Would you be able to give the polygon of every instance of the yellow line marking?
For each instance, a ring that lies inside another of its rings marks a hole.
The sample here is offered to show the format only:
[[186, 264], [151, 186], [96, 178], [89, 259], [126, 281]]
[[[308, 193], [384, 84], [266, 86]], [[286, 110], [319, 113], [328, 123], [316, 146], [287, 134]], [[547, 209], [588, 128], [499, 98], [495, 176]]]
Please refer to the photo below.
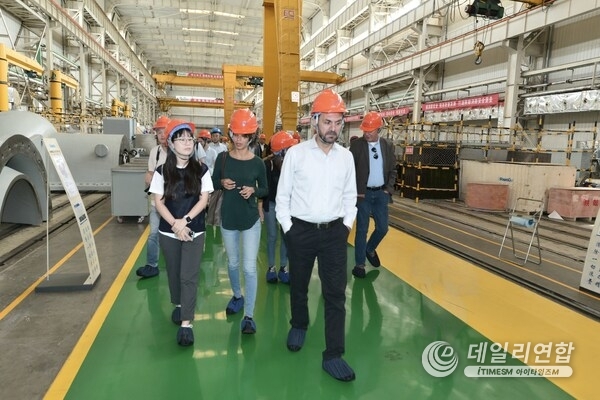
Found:
[[[563, 287], [569, 290], [590, 298], [594, 300], [598, 300], [598, 297], [589, 293], [578, 289], [553, 279], [514, 263], [504, 259], [502, 259], [486, 253], [480, 250], [467, 246], [460, 242], [452, 240], [435, 232], [423, 228], [415, 224], [397, 217], [389, 216], [405, 223], [418, 228], [433, 235], [444, 239], [450, 242], [468, 249], [472, 251], [502, 262], [508, 265], [512, 266], [537, 277]], [[495, 243], [495, 242], [487, 240], [476, 235], [470, 235], [472, 236], [481, 240], [485, 240], [491, 243]], [[469, 233], [460, 230], [453, 227], [447, 227], [452, 229], [469, 235]], [[574, 270], [566, 266], [562, 266], [563, 268], [571, 270], [581, 274], [581, 271]], [[554, 264], [561, 267], [561, 264]], [[554, 263], [548, 260], [549, 263]], [[437, 222], [432, 220], [431, 220], [433, 222]], [[441, 224], [443, 226], [447, 225]]]
[[124, 284], [145, 244], [149, 235], [150, 228], [147, 226], [134, 248], [107, 292], [103, 299], [71, 353], [63, 365], [57, 376], [43, 398], [45, 399], [63, 399], [66, 395], [93, 343]]
[[[41, 277], [37, 280], [25, 290], [0, 312], [0, 321], [4, 318], [33, 292], [38, 285], [48, 278], [48, 276], [57, 270], [67, 261], [80, 249], [83, 247], [83, 241], [76, 246], [60, 260]], [[111, 217], [96, 229], [93, 233], [94, 237], [98, 233], [111, 221], [113, 217]]]
[[[600, 343], [597, 339], [600, 323], [571, 310], [555, 302], [472, 264], [445, 251], [392, 228], [378, 248], [383, 265], [392, 273], [493, 342], [515, 344], [531, 343], [532, 348], [537, 344], [572, 342], [575, 348], [568, 365], [573, 368], [573, 377], [549, 379], [575, 398], [597, 398], [597, 389], [589, 383], [595, 381], [597, 360], [600, 356]], [[535, 353], [529, 358], [529, 364], [534, 363]]]

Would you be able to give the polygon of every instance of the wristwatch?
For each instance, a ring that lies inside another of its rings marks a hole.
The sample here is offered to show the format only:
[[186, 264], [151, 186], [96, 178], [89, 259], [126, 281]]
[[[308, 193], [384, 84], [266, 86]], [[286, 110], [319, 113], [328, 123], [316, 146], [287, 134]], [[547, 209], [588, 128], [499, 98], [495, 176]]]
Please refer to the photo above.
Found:
[[185, 215], [184, 217], [187, 223], [188, 224], [192, 222], [192, 218], [189, 217], [189, 215]]

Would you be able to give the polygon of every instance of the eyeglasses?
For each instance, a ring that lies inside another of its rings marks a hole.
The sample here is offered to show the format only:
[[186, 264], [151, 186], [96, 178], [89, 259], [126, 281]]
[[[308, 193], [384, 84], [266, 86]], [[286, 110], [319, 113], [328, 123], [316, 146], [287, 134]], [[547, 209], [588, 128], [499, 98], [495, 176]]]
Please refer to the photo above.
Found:
[[376, 161], [379, 158], [376, 147], [371, 147], [371, 151], [373, 152], [373, 157]]
[[187, 138], [181, 138], [173, 139], [174, 142], [191, 143], [195, 143], [195, 139], [193, 138], [185, 137]]

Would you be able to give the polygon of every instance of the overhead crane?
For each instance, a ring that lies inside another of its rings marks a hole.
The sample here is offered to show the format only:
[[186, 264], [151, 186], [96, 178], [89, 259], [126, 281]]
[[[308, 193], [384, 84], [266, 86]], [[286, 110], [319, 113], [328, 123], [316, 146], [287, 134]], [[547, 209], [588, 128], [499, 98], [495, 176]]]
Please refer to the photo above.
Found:
[[[183, 100], [172, 97], [157, 97], [159, 107], [162, 112], [166, 112], [175, 107], [207, 108], [216, 109], [222, 109], [226, 106], [224, 100], [215, 99], [210, 101], [205, 101]], [[234, 108], [249, 108], [253, 107], [253, 103], [237, 101], [235, 101], [233, 105]]]
[[[197, 74], [187, 74], [183, 75], [173, 71], [153, 75], [158, 87], [163, 90], [166, 85], [196, 87], [219, 88], [223, 89], [225, 100], [221, 102], [195, 101], [186, 101], [171, 97], [156, 97], [160, 108], [164, 113], [173, 107], [223, 108], [225, 112], [224, 121], [228, 121], [234, 109], [239, 108], [252, 107], [253, 103], [235, 101], [231, 103], [226, 99], [233, 99], [236, 89], [249, 90], [254, 89], [254, 85], [250, 83], [250, 78], [265, 78], [264, 68], [260, 66], [232, 65], [223, 65], [223, 75]], [[299, 75], [301, 81], [338, 84], [346, 79], [338, 74], [327, 72], [300, 70]], [[276, 102], [275, 107], [270, 111], [265, 111], [263, 118], [263, 126], [273, 126], [275, 119]], [[296, 125], [297, 111], [294, 107], [293, 112], [293, 125], [290, 129], [295, 129]]]
[[[191, 74], [181, 75], [174, 71], [172, 72], [167, 72], [159, 74], [153, 74], [152, 76], [156, 83], [158, 88], [162, 90], [168, 85], [178, 86], [195, 87], [218, 88], [224, 88], [224, 83], [223, 76], [206, 74]], [[255, 87], [249, 84], [246, 79], [236, 79], [236, 89], [242, 89], [251, 90]]]
[[[281, 95], [279, 81], [288, 79], [292, 71], [279, 72], [275, 76], [280, 76], [280, 80], [274, 80], [272, 74], [265, 74], [263, 67], [257, 66], [235, 65], [223, 65], [225, 110], [224, 115], [225, 125], [233, 112], [234, 107], [229, 104], [228, 99], [234, 99], [234, 83], [238, 77], [254, 77], [263, 78], [264, 101], [263, 112], [263, 128], [268, 136], [274, 133], [270, 131], [275, 123], [276, 105], [277, 107], [276, 98], [283, 98], [290, 99], [291, 95], [288, 90], [287, 95]], [[301, 70], [296, 69], [299, 73], [299, 81], [335, 84], [339, 84], [345, 81], [344, 77], [338, 74], [329, 72]], [[290, 101], [286, 102], [281, 102], [281, 110], [283, 126], [282, 130], [295, 130], [297, 125], [297, 105]], [[272, 100], [274, 103], [269, 105], [268, 100]], [[292, 115], [290, 119], [284, 117]], [[298, 88], [297, 82], [294, 87]]]

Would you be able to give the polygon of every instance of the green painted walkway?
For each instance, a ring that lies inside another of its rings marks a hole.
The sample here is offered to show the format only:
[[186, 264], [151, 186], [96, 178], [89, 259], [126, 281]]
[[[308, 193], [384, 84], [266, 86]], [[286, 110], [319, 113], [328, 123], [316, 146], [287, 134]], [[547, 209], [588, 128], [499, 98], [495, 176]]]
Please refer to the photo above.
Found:
[[[60, 372], [75, 375], [65, 397], [69, 399], [311, 399], [528, 399], [566, 399], [573, 398], [545, 378], [467, 378], [463, 372], [465, 366], [478, 364], [467, 357], [469, 345], [488, 341], [478, 333], [384, 268], [370, 269], [366, 280], [356, 280], [351, 275], [353, 248], [348, 248], [348, 266], [346, 359], [356, 372], [357, 379], [350, 383], [337, 382], [321, 369], [321, 353], [324, 348], [323, 309], [316, 267], [309, 297], [312, 324], [309, 328], [305, 345], [299, 353], [290, 353], [285, 346], [289, 317], [289, 287], [280, 283], [274, 285], [265, 283], [266, 259], [266, 235], [263, 231], [263, 241], [259, 258], [259, 285], [255, 316], [257, 335], [242, 335], [239, 328], [242, 315], [226, 316], [225, 307], [231, 295], [223, 246], [209, 238], [201, 271], [197, 312], [194, 323], [195, 345], [184, 349], [176, 344], [177, 327], [172, 323], [166, 274], [163, 270], [157, 278], [138, 280], [133, 269], [144, 262], [145, 248], [135, 264], [123, 266], [128, 274], [117, 297], [101, 327], [79, 370]], [[448, 342], [459, 357], [457, 369], [447, 377], [437, 378], [427, 374], [422, 365], [422, 353], [429, 343], [440, 340]], [[522, 365], [514, 359], [507, 355], [511, 365]], [[50, 392], [48, 398], [56, 397]]]

